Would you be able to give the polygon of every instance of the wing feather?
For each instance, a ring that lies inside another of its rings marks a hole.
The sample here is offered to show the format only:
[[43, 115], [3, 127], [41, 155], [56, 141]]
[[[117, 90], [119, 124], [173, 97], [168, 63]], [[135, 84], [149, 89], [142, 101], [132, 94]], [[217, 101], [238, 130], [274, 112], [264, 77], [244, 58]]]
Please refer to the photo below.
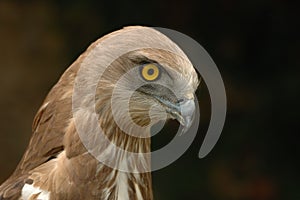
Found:
[[6, 180], [0, 187], [0, 200], [5, 199], [11, 199], [9, 200], [19, 199], [23, 187], [29, 175], [30, 171], [55, 157], [64, 149], [63, 140], [65, 134], [65, 130], [68, 126], [70, 119], [72, 116], [72, 94], [74, 79], [80, 63], [80, 59], [78, 59], [63, 75], [58, 83], [52, 88], [41, 107], [38, 111], [33, 121], [32, 129], [33, 133], [28, 146], [19, 164], [14, 172], [9, 179]]

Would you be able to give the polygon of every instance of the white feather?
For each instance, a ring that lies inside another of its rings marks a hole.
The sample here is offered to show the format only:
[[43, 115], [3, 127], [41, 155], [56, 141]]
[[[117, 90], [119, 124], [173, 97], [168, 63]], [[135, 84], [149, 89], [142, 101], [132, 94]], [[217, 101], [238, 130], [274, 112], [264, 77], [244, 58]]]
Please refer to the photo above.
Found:
[[37, 198], [39, 200], [49, 200], [50, 193], [47, 191], [42, 190], [38, 187], [34, 187], [34, 186], [29, 184], [25, 184], [22, 189], [21, 196], [19, 199], [20, 200], [29, 200], [32, 196], [33, 195], [39, 194]]
[[[122, 172], [120, 170], [117, 174], [116, 181], [116, 185], [118, 197], [117, 199], [120, 200], [129, 200], [129, 195], [128, 180], [128, 174], [126, 172]], [[127, 160], [122, 156], [120, 165], [123, 165], [123, 167], [127, 168]]]

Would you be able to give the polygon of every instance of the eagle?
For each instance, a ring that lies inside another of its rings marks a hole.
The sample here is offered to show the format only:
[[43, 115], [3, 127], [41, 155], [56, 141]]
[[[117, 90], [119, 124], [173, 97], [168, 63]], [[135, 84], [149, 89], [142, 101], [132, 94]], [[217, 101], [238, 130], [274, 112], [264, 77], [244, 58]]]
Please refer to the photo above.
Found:
[[[151, 172], [151, 127], [162, 120], [175, 119], [185, 128], [189, 128], [193, 120], [195, 105], [194, 95], [199, 83], [199, 78], [197, 72], [188, 58], [178, 45], [155, 28], [142, 26], [129, 26], [105, 35], [90, 45], [87, 49], [64, 73], [48, 94], [33, 120], [32, 135], [28, 146], [21, 160], [13, 173], [0, 187], [0, 200], [106, 200], [153, 200]], [[100, 135], [105, 136], [109, 144], [102, 142]], [[132, 159], [128, 155], [133, 153], [141, 155]], [[101, 134], [97, 129], [96, 125], [101, 128]], [[117, 152], [114, 148], [122, 149]]]

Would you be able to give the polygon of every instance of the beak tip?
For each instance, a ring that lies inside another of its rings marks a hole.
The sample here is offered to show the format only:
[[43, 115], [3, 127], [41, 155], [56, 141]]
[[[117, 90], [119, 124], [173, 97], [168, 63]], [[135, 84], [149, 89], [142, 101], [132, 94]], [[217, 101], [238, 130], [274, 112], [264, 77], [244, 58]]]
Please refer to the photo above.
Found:
[[191, 126], [193, 122], [195, 110], [196, 108], [195, 104], [194, 99], [186, 99], [183, 101], [181, 101], [178, 105], [170, 107], [168, 107], [167, 112], [171, 114], [171, 118], [175, 119], [183, 126], [182, 133], [182, 134], [186, 132]]
[[[188, 108], [182, 107], [181, 108], [182, 111], [179, 119], [178, 120], [183, 127], [181, 131], [180, 135], [182, 135], [188, 131], [191, 126], [193, 122], [194, 116], [195, 106], [194, 106], [195, 104], [193, 103], [191, 104], [189, 104]], [[186, 110], [183, 110], [184, 109]], [[189, 112], [186, 112], [187, 111]]]

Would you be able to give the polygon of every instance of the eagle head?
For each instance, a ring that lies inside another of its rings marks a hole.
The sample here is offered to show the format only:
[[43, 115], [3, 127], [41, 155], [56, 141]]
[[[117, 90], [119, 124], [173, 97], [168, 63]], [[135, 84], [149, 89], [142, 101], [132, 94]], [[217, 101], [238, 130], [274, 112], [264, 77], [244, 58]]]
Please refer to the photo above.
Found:
[[[82, 142], [89, 151], [102, 162], [114, 163], [108, 166], [118, 166], [120, 161], [110, 158], [125, 154], [115, 146], [127, 151], [140, 153], [150, 152], [151, 127], [160, 121], [164, 121], [168, 119], [176, 119], [184, 127], [182, 131], [186, 130], [191, 126], [195, 109], [194, 94], [199, 82], [198, 76], [192, 64], [186, 55], [170, 38], [153, 28], [136, 26], [125, 28], [107, 35], [94, 43], [79, 59], [79, 68], [76, 74], [72, 97], [74, 124]], [[136, 157], [136, 163], [143, 162], [142, 159], [149, 161], [146, 155], [144, 158]], [[149, 164], [145, 164], [146, 168], [138, 171], [150, 171]]]
[[[78, 82], [85, 91], [81, 93], [90, 95], [91, 92], [85, 92], [89, 86], [94, 85], [92, 99], [79, 102], [91, 102], [94, 106], [102, 127], [111, 127], [111, 122], [124, 132], [132, 136], [144, 138], [149, 136], [149, 131], [150, 127], [160, 121], [172, 118], [178, 120], [180, 124], [184, 126], [186, 130], [191, 125], [195, 109], [194, 93], [197, 88], [199, 81], [197, 74], [191, 62], [182, 50], [169, 38], [155, 29], [146, 27], [128, 27], [106, 36], [91, 47], [92, 48], [82, 62], [80, 71], [77, 76], [82, 77]], [[87, 83], [87, 77], [91, 80], [95, 80], [93, 84]], [[86, 82], [86, 86], [81, 85]]]

